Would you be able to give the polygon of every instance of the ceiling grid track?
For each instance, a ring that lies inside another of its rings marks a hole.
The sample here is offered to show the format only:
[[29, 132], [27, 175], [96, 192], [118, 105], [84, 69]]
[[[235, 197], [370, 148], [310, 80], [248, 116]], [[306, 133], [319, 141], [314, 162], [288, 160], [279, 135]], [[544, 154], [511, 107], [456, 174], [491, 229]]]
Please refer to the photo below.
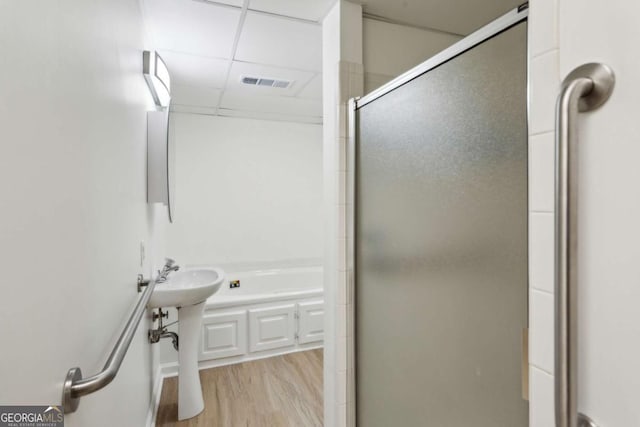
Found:
[[[321, 123], [321, 94], [320, 85], [322, 73], [318, 68], [318, 43], [321, 43], [322, 17], [328, 4], [334, 5], [335, 0], [310, 0], [314, 6], [298, 4], [298, 0], [288, 0], [274, 3], [260, 0], [139, 0], [151, 45], [164, 55], [169, 67], [176, 70], [175, 89], [172, 110], [179, 113], [231, 117], [241, 117], [309, 123]], [[247, 86], [253, 78], [261, 89], [254, 90]]]
[[248, 11], [249, 7], [249, 0], [244, 0], [234, 40], [232, 47], [231, 56], [228, 62], [227, 70], [223, 88], [221, 90], [217, 105], [215, 110], [217, 114], [221, 107], [221, 105], [229, 80], [233, 63], [236, 57], [237, 49], [244, 25]]
[[295, 97], [299, 97], [302, 92], [319, 76], [321, 75], [321, 73], [315, 72], [313, 76], [304, 84], [299, 87], [295, 92], [293, 96]]
[[243, 3], [242, 7], [231, 5], [210, 0], [190, 0], [196, 2], [215, 6], [219, 6], [234, 9], [243, 9], [246, 7], [247, 10], [257, 14], [279, 18], [281, 18], [296, 22], [315, 25], [321, 25], [322, 21], [327, 12], [323, 14], [323, 18], [317, 21], [312, 19], [307, 19], [293, 16], [285, 15], [273, 12], [250, 8], [248, 4]]

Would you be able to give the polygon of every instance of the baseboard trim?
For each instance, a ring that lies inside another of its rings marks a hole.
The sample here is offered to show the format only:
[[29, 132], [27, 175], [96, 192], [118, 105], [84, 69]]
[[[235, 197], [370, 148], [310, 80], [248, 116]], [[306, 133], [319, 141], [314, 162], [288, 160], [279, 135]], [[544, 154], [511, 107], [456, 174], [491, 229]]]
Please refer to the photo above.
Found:
[[155, 427], [156, 423], [156, 419], [160, 401], [164, 379], [165, 377], [163, 373], [162, 365], [159, 365], [156, 370], [155, 381], [154, 383], [146, 421], [146, 427]]

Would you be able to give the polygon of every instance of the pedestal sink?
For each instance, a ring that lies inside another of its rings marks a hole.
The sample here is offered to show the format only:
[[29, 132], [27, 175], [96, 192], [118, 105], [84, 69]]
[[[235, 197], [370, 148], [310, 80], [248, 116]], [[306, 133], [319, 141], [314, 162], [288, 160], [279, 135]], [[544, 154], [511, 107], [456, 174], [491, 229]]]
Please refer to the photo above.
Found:
[[216, 268], [197, 268], [171, 273], [165, 281], [157, 284], [149, 302], [149, 308], [178, 307], [179, 345], [178, 404], [178, 419], [182, 420], [197, 416], [204, 408], [204, 403], [198, 369], [198, 351], [202, 318], [206, 299], [217, 291], [220, 287], [224, 278], [223, 270]]

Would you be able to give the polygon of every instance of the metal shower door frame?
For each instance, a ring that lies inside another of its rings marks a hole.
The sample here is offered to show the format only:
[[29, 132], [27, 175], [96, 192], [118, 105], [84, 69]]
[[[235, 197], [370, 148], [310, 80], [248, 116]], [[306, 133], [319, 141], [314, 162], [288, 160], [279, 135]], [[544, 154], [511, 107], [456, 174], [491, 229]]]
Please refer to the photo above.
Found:
[[528, 19], [528, 2], [525, 2], [427, 60], [362, 97], [356, 97], [349, 99], [347, 109], [347, 118], [348, 132], [346, 154], [347, 175], [346, 180], [346, 240], [347, 296], [352, 305], [352, 309], [347, 311], [347, 394], [347, 426], [356, 427], [356, 390], [357, 372], [355, 360], [356, 356], [356, 324], [355, 319], [356, 307], [356, 265], [355, 261], [356, 247], [355, 217], [357, 208], [356, 203], [356, 182], [357, 110], [456, 57]]

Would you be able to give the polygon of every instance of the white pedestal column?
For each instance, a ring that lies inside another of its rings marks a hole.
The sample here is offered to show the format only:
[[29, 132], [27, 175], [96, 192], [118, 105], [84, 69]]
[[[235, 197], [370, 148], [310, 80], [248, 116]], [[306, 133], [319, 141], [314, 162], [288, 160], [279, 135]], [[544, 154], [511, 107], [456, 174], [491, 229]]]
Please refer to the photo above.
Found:
[[198, 350], [200, 335], [201, 324], [205, 302], [190, 306], [179, 308], [178, 314], [179, 336], [179, 364], [178, 387], [178, 419], [182, 420], [194, 417], [204, 410], [204, 405], [203, 397], [198, 368]]

